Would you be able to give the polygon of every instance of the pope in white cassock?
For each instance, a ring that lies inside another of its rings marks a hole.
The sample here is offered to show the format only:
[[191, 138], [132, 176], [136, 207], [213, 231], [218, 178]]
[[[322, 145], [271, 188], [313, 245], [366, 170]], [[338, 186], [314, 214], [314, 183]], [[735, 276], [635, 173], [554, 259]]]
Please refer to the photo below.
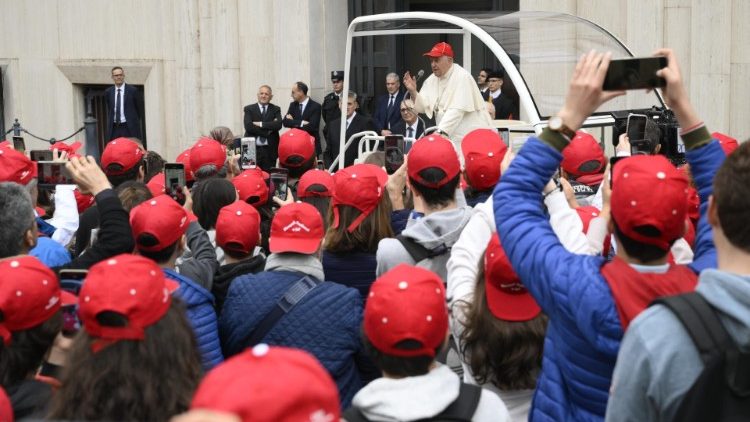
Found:
[[415, 78], [407, 71], [403, 78], [404, 84], [414, 102], [416, 111], [425, 114], [430, 118], [434, 118], [438, 128], [452, 140], [456, 148], [460, 153], [460, 143], [464, 135], [477, 128], [492, 128], [491, 122], [486, 109], [486, 104], [477, 88], [476, 82], [471, 74], [459, 65], [453, 62], [454, 54], [452, 47], [447, 43], [441, 42], [434, 45], [432, 49], [423, 55], [430, 58], [432, 74], [424, 82], [422, 88], [418, 93]]

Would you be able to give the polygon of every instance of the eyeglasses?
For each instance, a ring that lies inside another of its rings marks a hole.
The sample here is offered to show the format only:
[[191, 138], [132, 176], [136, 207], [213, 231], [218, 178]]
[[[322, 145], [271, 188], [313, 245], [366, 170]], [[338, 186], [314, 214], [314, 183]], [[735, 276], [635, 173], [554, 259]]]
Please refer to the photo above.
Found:
[[112, 77], [122, 77], [125, 75], [123, 74], [113, 74]]
[[400, 112], [402, 113], [407, 112], [411, 112], [412, 110], [412, 108], [400, 108]]

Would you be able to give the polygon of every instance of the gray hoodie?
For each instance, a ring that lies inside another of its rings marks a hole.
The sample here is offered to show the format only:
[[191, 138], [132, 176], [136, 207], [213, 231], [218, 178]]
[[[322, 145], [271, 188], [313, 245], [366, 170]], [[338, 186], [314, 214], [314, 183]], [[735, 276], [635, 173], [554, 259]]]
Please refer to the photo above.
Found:
[[[402, 235], [410, 238], [428, 249], [434, 249], [442, 245], [451, 248], [458, 239], [464, 227], [470, 219], [474, 210], [468, 206], [461, 206], [457, 208], [433, 213], [418, 220], [403, 230]], [[376, 275], [379, 276], [402, 263], [423, 267], [436, 273], [445, 281], [447, 277], [446, 263], [450, 255], [450, 251], [440, 256], [424, 260], [417, 264], [398, 240], [394, 238], [386, 238], [379, 242], [376, 256], [377, 262]]]
[[[440, 365], [425, 375], [410, 377], [400, 379], [380, 378], [373, 381], [359, 391], [354, 397], [352, 405], [361, 411], [367, 419], [374, 421], [411, 421], [429, 418], [440, 413], [459, 397], [460, 378], [446, 366]], [[505, 422], [510, 420], [507, 409], [501, 399], [495, 394], [487, 390], [483, 390], [472, 420], [476, 422], [488, 421], [499, 422]]]
[[[630, 325], [621, 345], [614, 374], [606, 416], [606, 421], [653, 421], [672, 420], [683, 397], [701, 373], [704, 366], [692, 341], [676, 316], [664, 306], [653, 306], [640, 314]], [[719, 318], [729, 334], [743, 351], [750, 350], [750, 277], [710, 269], [702, 271], [696, 290], [714, 307], [719, 311]]]

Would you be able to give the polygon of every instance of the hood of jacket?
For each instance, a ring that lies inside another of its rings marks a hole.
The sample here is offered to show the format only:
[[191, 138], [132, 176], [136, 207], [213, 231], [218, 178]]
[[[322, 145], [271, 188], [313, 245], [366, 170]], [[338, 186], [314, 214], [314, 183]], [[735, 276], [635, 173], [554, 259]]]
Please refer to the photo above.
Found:
[[473, 209], [468, 206], [462, 206], [457, 208], [444, 211], [440, 211], [421, 218], [414, 223], [403, 230], [402, 235], [413, 239], [428, 249], [433, 249], [443, 244], [450, 247], [457, 241], [465, 225], [467, 224], [473, 213]]

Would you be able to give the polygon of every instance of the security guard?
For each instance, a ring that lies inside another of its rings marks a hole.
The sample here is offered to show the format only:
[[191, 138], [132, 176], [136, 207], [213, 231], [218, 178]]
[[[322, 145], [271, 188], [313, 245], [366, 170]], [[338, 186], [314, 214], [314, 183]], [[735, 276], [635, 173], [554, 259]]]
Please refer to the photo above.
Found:
[[322, 117], [326, 125], [326, 129], [324, 130], [327, 134], [327, 124], [341, 117], [341, 111], [339, 108], [339, 102], [343, 89], [344, 71], [331, 71], [331, 80], [333, 87], [333, 91], [326, 95], [322, 104]]

